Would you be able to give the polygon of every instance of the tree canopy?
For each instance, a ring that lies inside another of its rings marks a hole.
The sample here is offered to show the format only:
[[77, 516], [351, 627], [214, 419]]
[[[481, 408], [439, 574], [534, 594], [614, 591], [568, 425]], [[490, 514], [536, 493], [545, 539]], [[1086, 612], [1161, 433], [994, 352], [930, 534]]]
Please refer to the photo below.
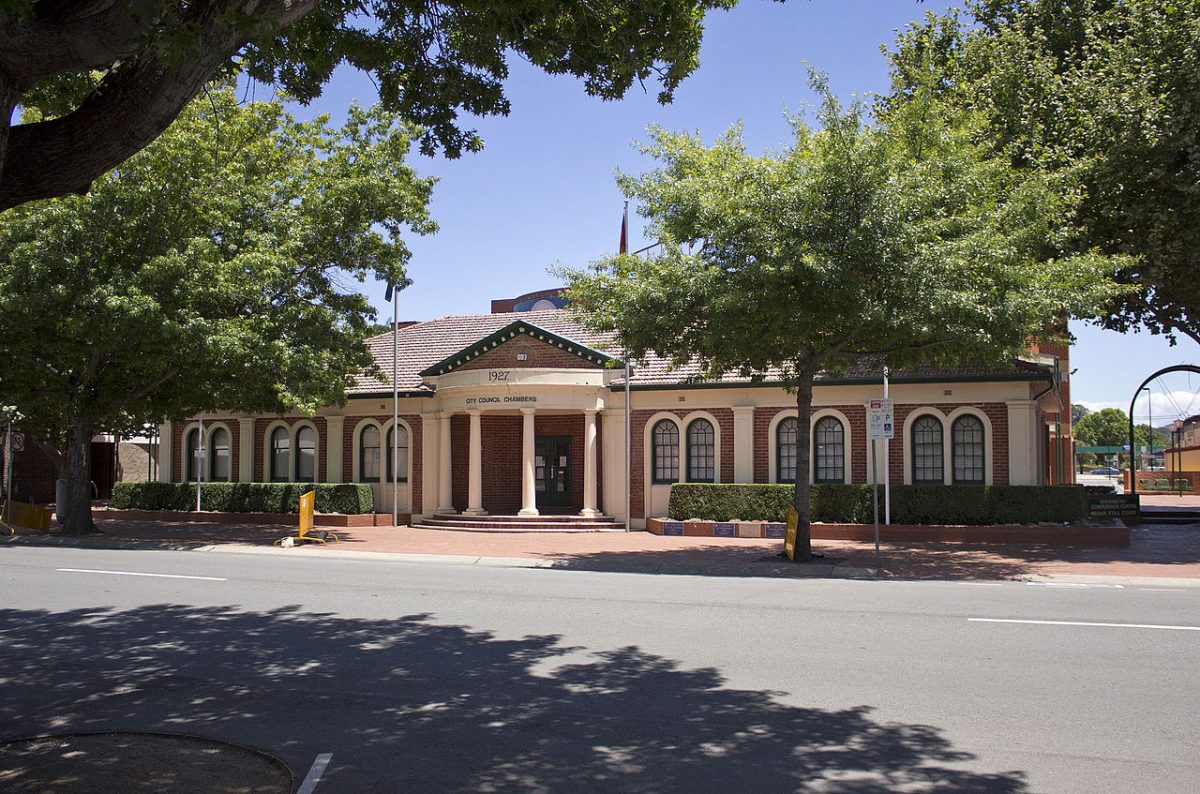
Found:
[[[503, 87], [508, 57], [520, 57], [550, 73], [579, 77], [588, 93], [607, 99], [622, 96], [633, 84], [658, 79], [664, 102], [696, 65], [705, 12], [732, 6], [737, 0], [638, 0], [475, 2], [459, 0], [93, 0], [73, 4], [59, 0], [0, 0], [0, 211], [31, 200], [85, 192], [93, 180], [155, 139], [211, 79], [235, 70], [261, 82], [277, 85], [302, 103], [317, 97], [335, 69], [343, 63], [371, 74], [385, 108], [422, 127], [419, 146], [428, 154], [440, 148], [452, 157], [481, 145], [476, 134], [460, 125], [460, 112], [478, 116], [508, 113]], [[31, 122], [11, 126], [18, 105], [39, 111]]]
[[401, 232], [427, 233], [436, 228], [426, 212], [433, 180], [420, 178], [403, 162], [415, 133], [385, 110], [352, 108], [342, 129], [330, 128], [326, 119], [297, 123], [274, 101], [240, 106], [228, 88], [194, 102], [157, 142], [96, 182], [90, 195], [29, 203], [0, 215], [0, 359], [0, 402], [17, 407], [24, 426], [64, 460], [78, 514], [87, 517], [87, 445], [94, 433], [138, 433], [145, 424], [215, 409], [273, 413], [340, 402], [353, 376], [373, 363], [362, 343], [375, 313], [365, 297], [350, 287], [369, 276], [405, 286], [404, 266], [410, 255]]
[[[663, 164], [642, 176], [620, 175], [619, 184], [649, 220], [650, 234], [665, 242], [659, 257], [620, 255], [581, 269], [565, 269], [571, 302], [586, 323], [615, 334], [634, 361], [652, 351], [679, 364], [697, 360], [706, 379], [733, 372], [750, 379], [778, 378], [796, 391], [799, 425], [798, 449], [808, 449], [813, 385], [819, 373], [836, 374], [864, 359], [894, 367], [974, 361], [1007, 362], [1068, 315], [1086, 313], [1109, 294], [1110, 261], [1100, 256], [1046, 257], [1061, 235], [1062, 197], [1043, 177], [1023, 178], [976, 143], [970, 118], [940, 116], [938, 105], [910, 103], [869, 127], [861, 104], [842, 108], [819, 77], [814, 81], [823, 98], [816, 130], [795, 118], [793, 143], [779, 152], [756, 157], [747, 151], [736, 126], [710, 147], [694, 136], [654, 129], [645, 151]], [[801, 522], [800, 558], [808, 556], [808, 454], [798, 456], [795, 503]]]
[[885, 104], [892, 107], [904, 102], [920, 87], [934, 86], [947, 102], [979, 111], [987, 120], [994, 152], [1022, 168], [1073, 173], [1081, 200], [1075, 204], [1076, 235], [1071, 246], [1078, 251], [1099, 247], [1106, 252], [1130, 255], [1120, 279], [1140, 289], [1125, 292], [1106, 307], [1099, 320], [1117, 332], [1143, 326], [1155, 333], [1184, 334], [1200, 344], [1200, 192], [1196, 187], [1200, 180], [1200, 3], [1172, 0], [974, 0], [965, 16], [957, 11], [930, 17], [904, 32], [892, 53], [893, 89]]
[[[1123, 446], [1129, 442], [1129, 416], [1120, 408], [1105, 408], [1088, 414], [1075, 423], [1074, 430], [1077, 443], [1083, 446]], [[1157, 429], [1152, 430], [1149, 424], [1141, 424], [1134, 427], [1136, 441], [1137, 445], [1149, 445], [1152, 441], [1157, 446], [1165, 446], [1171, 442], [1168, 435]]]

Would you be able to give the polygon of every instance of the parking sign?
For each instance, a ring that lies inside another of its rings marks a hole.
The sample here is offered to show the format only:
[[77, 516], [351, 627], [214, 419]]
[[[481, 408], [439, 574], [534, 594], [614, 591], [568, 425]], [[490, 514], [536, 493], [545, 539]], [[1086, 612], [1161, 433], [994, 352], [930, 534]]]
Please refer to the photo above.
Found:
[[893, 401], [889, 399], [872, 399], [869, 403], [868, 415], [871, 439], [894, 439], [894, 424]]

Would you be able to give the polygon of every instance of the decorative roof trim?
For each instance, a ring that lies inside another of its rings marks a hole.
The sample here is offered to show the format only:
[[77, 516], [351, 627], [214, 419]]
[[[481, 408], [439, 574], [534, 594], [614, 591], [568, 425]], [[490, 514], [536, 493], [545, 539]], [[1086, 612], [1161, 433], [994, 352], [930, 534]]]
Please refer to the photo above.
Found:
[[478, 356], [520, 336], [525, 336], [538, 341], [544, 342], [587, 361], [595, 363], [597, 367], [605, 368], [614, 358], [572, 339], [558, 335], [526, 321], [519, 320], [513, 322], [488, 336], [449, 356], [419, 373], [423, 377], [434, 377], [450, 373]]
[[[1025, 373], [1001, 373], [985, 375], [891, 376], [889, 380], [891, 384], [905, 383], [909, 384], [969, 382], [1005, 382], [1053, 380], [1053, 372], [1029, 372]], [[629, 388], [634, 391], [740, 388], [780, 388], [785, 386], [784, 381], [778, 379], [764, 380], [758, 381], [687, 382], [631, 383]], [[816, 378], [813, 386], [868, 385], [881, 383], [881, 377], [869, 378]], [[610, 391], [623, 391], [625, 387], [623, 380], [610, 385]]]

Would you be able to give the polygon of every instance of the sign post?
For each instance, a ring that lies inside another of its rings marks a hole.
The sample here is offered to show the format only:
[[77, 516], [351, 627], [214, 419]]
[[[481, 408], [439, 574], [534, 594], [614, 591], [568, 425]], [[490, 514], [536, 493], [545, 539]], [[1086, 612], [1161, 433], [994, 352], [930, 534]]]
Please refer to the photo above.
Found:
[[[875, 532], [875, 555], [878, 560], [880, 548], [879, 510], [878, 499], [878, 477], [876, 456], [877, 442], [881, 439], [890, 439], [894, 437], [894, 419], [893, 404], [890, 399], [875, 399], [869, 401], [868, 414], [869, 436], [871, 444], [871, 460], [873, 503]], [[890, 515], [890, 504], [887, 511]], [[885, 460], [884, 465], [889, 465]]]
[[794, 560], [798, 530], [799, 517], [797, 512], [794, 507], [789, 507], [786, 518], [785, 548], [785, 552], [789, 560]]

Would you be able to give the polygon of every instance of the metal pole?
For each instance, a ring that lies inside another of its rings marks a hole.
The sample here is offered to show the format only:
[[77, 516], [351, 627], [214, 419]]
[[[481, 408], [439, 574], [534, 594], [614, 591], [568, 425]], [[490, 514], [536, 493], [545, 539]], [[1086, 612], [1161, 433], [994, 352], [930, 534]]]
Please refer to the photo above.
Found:
[[392, 445], [392, 500], [393, 504], [392, 515], [392, 527], [398, 526], [398, 397], [397, 366], [397, 353], [398, 343], [397, 338], [398, 316], [398, 290], [393, 288], [392, 293], [393, 312], [392, 337], [392, 359], [393, 408]]
[[[883, 441], [884, 473], [883, 477], [885, 494], [884, 523], [890, 525], [890, 439], [885, 437]], [[886, 401], [889, 397], [889, 371], [887, 367], [883, 368], [883, 396]]]
[[196, 491], [196, 511], [201, 512], [201, 485], [204, 479], [205, 457], [204, 430], [204, 415], [202, 411], [199, 416], [198, 445], [198, 453]]
[[12, 500], [12, 468], [13, 462], [12, 439], [12, 423], [10, 419], [8, 425], [5, 446], [5, 464], [6, 496], [4, 520], [11, 521], [12, 510], [11, 506]]
[[625, 425], [626, 429], [625, 450], [626, 497], [625, 502], [625, 527], [627, 532], [631, 530], [631, 507], [632, 473], [631, 442], [632, 435], [631, 420], [631, 404], [630, 400], [631, 390], [630, 386], [631, 370], [628, 360], [628, 351], [626, 351], [625, 371]]
[[878, 479], [876, 455], [876, 448], [877, 444], [875, 439], [870, 439], [871, 453], [872, 484], [875, 542], [875, 558], [878, 562], [880, 551], [880, 531], [879, 514], [878, 491]]

